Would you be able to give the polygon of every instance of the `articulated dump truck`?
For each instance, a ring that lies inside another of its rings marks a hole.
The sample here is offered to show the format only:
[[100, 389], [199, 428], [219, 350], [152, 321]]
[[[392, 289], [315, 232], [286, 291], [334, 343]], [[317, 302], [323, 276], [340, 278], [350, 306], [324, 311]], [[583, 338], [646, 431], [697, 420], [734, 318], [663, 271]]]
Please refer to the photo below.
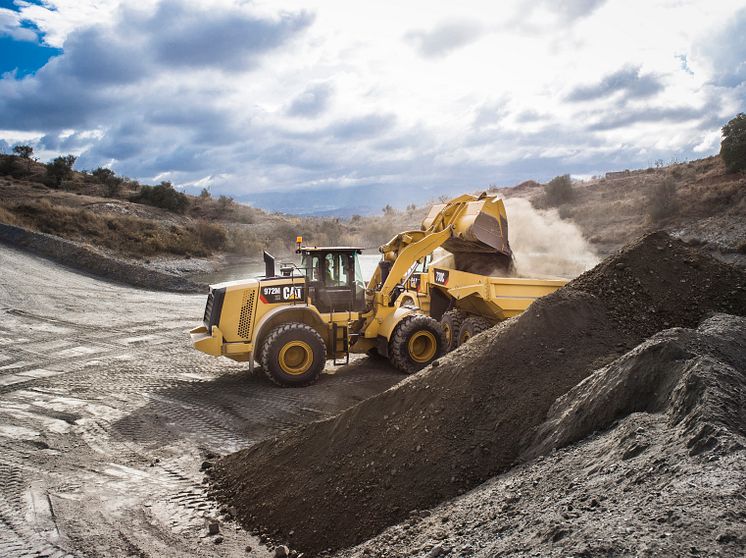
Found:
[[[409, 375], [496, 323], [521, 313], [537, 298], [554, 291], [567, 283], [562, 280], [539, 280], [511, 277], [514, 259], [508, 241], [508, 222], [503, 200], [484, 194], [478, 196], [464, 195], [432, 208], [419, 230], [402, 232], [379, 248], [382, 257], [371, 279], [364, 281], [358, 259], [361, 247], [304, 247], [300, 236], [297, 240], [297, 252], [301, 257], [300, 264], [283, 264], [277, 274], [274, 258], [265, 251], [266, 276], [211, 285], [201, 326], [191, 330], [192, 346], [205, 353], [247, 362], [252, 369], [256, 361], [270, 380], [282, 386], [305, 386], [317, 380], [329, 359], [335, 364], [348, 364], [350, 353], [376, 354], [389, 359], [395, 368]], [[442, 248], [449, 256], [433, 260], [433, 252]]]

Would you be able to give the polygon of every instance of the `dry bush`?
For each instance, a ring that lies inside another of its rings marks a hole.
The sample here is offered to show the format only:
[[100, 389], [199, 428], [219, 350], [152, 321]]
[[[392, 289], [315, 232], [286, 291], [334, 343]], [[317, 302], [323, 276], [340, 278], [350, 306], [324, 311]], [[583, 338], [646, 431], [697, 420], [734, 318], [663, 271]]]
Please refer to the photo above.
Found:
[[254, 256], [259, 257], [264, 246], [263, 242], [258, 239], [255, 231], [245, 228], [236, 227], [228, 230], [225, 247], [226, 251], [232, 253], [247, 256]]
[[547, 206], [554, 207], [570, 202], [573, 198], [574, 191], [573, 193], [572, 181], [569, 175], [564, 175], [553, 178], [545, 187], [545, 195]]
[[202, 220], [188, 227], [188, 229], [199, 241], [202, 246], [214, 249], [222, 249], [225, 245], [227, 236], [226, 231], [222, 226]]
[[232, 222], [242, 224], [255, 224], [267, 215], [261, 210], [248, 205], [236, 202], [230, 198], [223, 196], [217, 199], [207, 196], [200, 195], [196, 197], [190, 197], [192, 202], [189, 211], [189, 215], [194, 217], [211, 221], [219, 221]]
[[13, 225], [18, 224], [17, 220], [13, 214], [4, 207], [0, 206], [0, 223], [9, 224]]
[[648, 214], [653, 222], [658, 222], [671, 216], [678, 212], [679, 206], [675, 181], [671, 178], [667, 178], [662, 181], [655, 183], [650, 190], [647, 197], [648, 209]]

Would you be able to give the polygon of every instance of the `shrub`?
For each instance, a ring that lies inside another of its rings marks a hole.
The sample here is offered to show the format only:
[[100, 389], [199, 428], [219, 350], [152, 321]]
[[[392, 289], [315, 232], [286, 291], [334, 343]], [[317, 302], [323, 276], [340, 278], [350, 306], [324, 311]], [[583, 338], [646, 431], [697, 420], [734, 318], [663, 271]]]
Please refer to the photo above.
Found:
[[190, 204], [188, 197], [183, 193], [176, 191], [173, 187], [170, 182], [162, 182], [160, 185], [154, 186], [143, 185], [134, 201], [161, 208], [178, 213], [184, 213]]
[[13, 147], [13, 152], [20, 157], [25, 159], [29, 159], [33, 153], [33, 147], [26, 145], [17, 145]]
[[119, 194], [123, 182], [122, 178], [117, 176], [113, 170], [103, 167], [99, 167], [91, 172], [91, 174], [104, 188], [105, 192], [108, 197], [115, 197]]
[[17, 166], [17, 157], [10, 155], [0, 155], [0, 175], [8, 175], [15, 176], [18, 169]]
[[673, 179], [669, 178], [654, 184], [648, 194], [647, 200], [648, 206], [648, 214], [653, 222], [658, 222], [676, 213], [678, 209], [678, 201], [676, 189], [676, 185]]
[[57, 157], [50, 162], [46, 164], [46, 170], [47, 176], [53, 185], [58, 188], [61, 187], [63, 181], [70, 178], [72, 175], [72, 169], [77, 157], [70, 155]]
[[558, 176], [552, 179], [545, 187], [545, 195], [547, 205], [555, 207], [572, 200], [573, 196], [572, 181], [569, 174]]
[[190, 231], [195, 236], [208, 252], [211, 250], [218, 251], [222, 249], [226, 243], [227, 237], [226, 230], [221, 226], [201, 220], [188, 227]]
[[18, 223], [15, 217], [11, 212], [4, 208], [5, 207], [0, 206], [0, 223], [10, 224], [13, 225]]
[[229, 252], [246, 256], [260, 257], [262, 249], [266, 248], [265, 244], [257, 237], [254, 231], [237, 227], [231, 230], [230, 234], [227, 236], [225, 249]]
[[746, 114], [740, 113], [722, 127], [722, 138], [720, 154], [725, 164], [726, 170], [729, 172], [746, 171]]
[[233, 205], [234, 201], [232, 197], [227, 196], [223, 195], [220, 195], [217, 201], [218, 201], [218, 205], [220, 209], [224, 211], [228, 209], [229, 207]]

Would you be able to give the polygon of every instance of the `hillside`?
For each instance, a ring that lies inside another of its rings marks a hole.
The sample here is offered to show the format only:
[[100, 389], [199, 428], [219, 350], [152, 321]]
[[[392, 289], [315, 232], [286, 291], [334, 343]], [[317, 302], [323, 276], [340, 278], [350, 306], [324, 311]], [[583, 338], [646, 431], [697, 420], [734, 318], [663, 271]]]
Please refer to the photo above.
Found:
[[[61, 180], [50, 175], [46, 166], [32, 160], [3, 154], [0, 158], [0, 222], [66, 239], [97, 253], [168, 274], [188, 275], [213, 272], [235, 262], [260, 261], [262, 249], [281, 257], [292, 254], [295, 238], [300, 233], [308, 245], [342, 244], [376, 248], [399, 231], [418, 227], [426, 209], [410, 206], [405, 212], [388, 207], [377, 216], [353, 216], [349, 218], [297, 216], [269, 212], [237, 202], [227, 196], [214, 197], [206, 190], [199, 196], [184, 195], [166, 182], [151, 187], [116, 175], [107, 169], [72, 171]], [[515, 200], [529, 200], [534, 220], [572, 223], [599, 258], [607, 255], [640, 235], [660, 228], [691, 244], [700, 245], [721, 260], [746, 266], [746, 179], [743, 174], [727, 174], [718, 156], [691, 162], [633, 171], [609, 172], [606, 176], [572, 183], [571, 195], [551, 207], [546, 196], [546, 185], [530, 181], [511, 188], [491, 188], [507, 200], [511, 230], [511, 242], [534, 226], [523, 218]], [[568, 271], [559, 266], [548, 273], [572, 277], [598, 260], [594, 257]], [[554, 239], [542, 239], [539, 256], [545, 261], [560, 247]], [[66, 264], [76, 266], [75, 258], [68, 258]]]
[[[574, 182], [570, 199], [551, 209], [547, 204], [544, 185], [533, 182], [527, 182], [512, 188], [502, 188], [494, 190], [506, 198], [524, 198], [530, 200], [533, 206], [539, 209], [557, 211], [560, 218], [570, 220], [578, 226], [599, 256], [606, 256], [644, 233], [660, 229], [693, 244], [700, 244], [721, 259], [743, 265], [746, 247], [746, 177], [742, 174], [727, 174], [719, 155], [695, 161], [633, 171], [609, 172], [603, 177]], [[669, 193], [660, 195], [666, 184], [670, 187]]]
[[[237, 202], [226, 196], [214, 198], [206, 190], [199, 196], [184, 195], [167, 183], [149, 186], [109, 173], [72, 171], [59, 185], [50, 179], [45, 166], [35, 161], [0, 154], [0, 222], [66, 239], [108, 257], [120, 259], [167, 273], [188, 274], [218, 269], [234, 261], [261, 260], [262, 249], [279, 256], [291, 255], [297, 234], [303, 235], [305, 242], [311, 244], [348, 244], [376, 248], [400, 230], [412, 227], [422, 219], [422, 210], [397, 211], [391, 208], [379, 216], [354, 216], [348, 219], [297, 216], [268, 212]], [[75, 261], [65, 261], [69, 265], [76, 265]]]

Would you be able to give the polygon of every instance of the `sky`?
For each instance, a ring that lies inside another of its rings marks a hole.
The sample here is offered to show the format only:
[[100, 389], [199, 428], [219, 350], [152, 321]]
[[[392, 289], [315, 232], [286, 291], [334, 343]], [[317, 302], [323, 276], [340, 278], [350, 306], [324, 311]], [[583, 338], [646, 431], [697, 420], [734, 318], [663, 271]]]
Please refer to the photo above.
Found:
[[0, 150], [8, 152], [18, 143], [31, 145], [42, 162], [68, 152], [78, 156], [77, 170], [104, 166], [149, 184], [166, 180], [193, 194], [204, 188], [276, 210], [329, 212], [423, 202], [440, 195], [533, 179], [543, 181], [566, 172], [580, 178], [611, 171], [700, 158], [719, 152], [720, 127], [746, 106], [746, 0], [511, 0], [495, 1], [217, 0], [46, 0], [40, 1], [0, 0]]

